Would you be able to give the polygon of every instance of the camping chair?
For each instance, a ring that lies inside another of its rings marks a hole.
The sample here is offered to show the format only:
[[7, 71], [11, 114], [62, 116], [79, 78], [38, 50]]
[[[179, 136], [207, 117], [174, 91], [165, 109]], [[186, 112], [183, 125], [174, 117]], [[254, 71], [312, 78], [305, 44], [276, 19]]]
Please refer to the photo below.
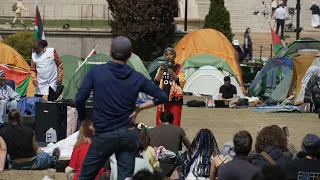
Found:
[[319, 180], [320, 178], [320, 173], [312, 172], [300, 172], [302, 171], [298, 172], [298, 180]]

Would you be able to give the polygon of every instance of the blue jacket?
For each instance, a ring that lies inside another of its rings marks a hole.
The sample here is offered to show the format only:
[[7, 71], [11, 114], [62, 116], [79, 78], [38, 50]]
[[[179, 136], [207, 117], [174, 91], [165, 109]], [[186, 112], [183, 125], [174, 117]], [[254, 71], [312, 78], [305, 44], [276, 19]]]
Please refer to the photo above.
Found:
[[139, 92], [142, 92], [154, 97], [153, 101], [155, 105], [157, 105], [168, 102], [168, 96], [157, 86], [141, 74], [132, 69], [129, 65], [116, 63], [111, 61], [105, 64], [93, 66], [86, 75], [76, 96], [76, 106], [78, 113], [79, 120], [81, 121], [86, 119], [86, 114], [85, 103], [89, 96], [91, 91], [93, 90], [93, 120], [95, 129], [95, 133], [101, 133], [114, 131], [127, 125], [132, 120], [128, 118], [136, 108], [136, 102]]

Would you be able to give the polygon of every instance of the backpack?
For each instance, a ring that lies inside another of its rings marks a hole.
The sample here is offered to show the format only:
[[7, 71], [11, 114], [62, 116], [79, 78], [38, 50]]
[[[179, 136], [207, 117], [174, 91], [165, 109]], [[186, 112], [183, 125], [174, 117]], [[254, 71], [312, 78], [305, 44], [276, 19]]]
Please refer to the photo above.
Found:
[[187, 104], [188, 107], [205, 107], [206, 105], [204, 101], [190, 100], [192, 101], [188, 101]]
[[13, 12], [17, 11], [18, 7], [17, 8], [17, 3], [16, 3], [12, 6], [12, 10]]

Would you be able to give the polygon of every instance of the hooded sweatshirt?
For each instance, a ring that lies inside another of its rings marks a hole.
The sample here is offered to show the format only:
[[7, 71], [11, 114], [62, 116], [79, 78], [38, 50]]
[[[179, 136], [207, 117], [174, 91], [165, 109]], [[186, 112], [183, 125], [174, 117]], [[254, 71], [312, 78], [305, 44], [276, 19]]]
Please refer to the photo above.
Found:
[[[284, 154], [279, 148], [270, 147], [268, 148], [267, 148], [263, 151], [266, 153], [275, 161], [277, 165], [281, 166], [283, 168], [292, 161], [292, 158], [289, 157]], [[258, 153], [259, 154], [255, 154], [252, 159], [252, 164], [256, 165], [257, 166], [262, 167], [267, 166], [272, 164], [270, 162], [260, 154]]]
[[155, 105], [157, 105], [168, 102], [168, 96], [157, 86], [149, 80], [126, 64], [120, 64], [111, 61], [105, 64], [93, 66], [86, 75], [76, 96], [76, 106], [78, 113], [79, 120], [81, 121], [86, 119], [86, 114], [85, 103], [89, 96], [91, 91], [93, 90], [93, 118], [95, 133], [100, 133], [111, 132], [127, 125], [131, 120], [129, 117], [136, 108], [136, 102], [139, 92], [142, 92], [154, 97], [153, 101]]

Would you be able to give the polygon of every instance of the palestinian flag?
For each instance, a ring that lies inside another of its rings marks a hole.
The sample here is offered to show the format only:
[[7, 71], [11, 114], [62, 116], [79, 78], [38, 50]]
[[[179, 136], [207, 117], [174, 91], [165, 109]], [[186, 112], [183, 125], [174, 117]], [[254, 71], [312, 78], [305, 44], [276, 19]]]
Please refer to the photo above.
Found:
[[2, 70], [5, 72], [6, 78], [7, 79], [15, 81], [15, 85], [16, 91], [19, 95], [24, 96], [27, 94], [28, 87], [31, 76], [29, 72], [24, 70], [23, 69], [7, 65], [0, 64], [0, 70]]
[[275, 55], [279, 52], [279, 50], [283, 48], [284, 47], [283, 43], [281, 39], [273, 29], [271, 26], [271, 32], [272, 40], [273, 48]]
[[41, 39], [45, 40], [44, 28], [42, 22], [40, 14], [38, 7], [38, 6], [37, 4], [36, 9], [35, 21], [34, 24], [35, 24], [34, 29], [34, 39]]

